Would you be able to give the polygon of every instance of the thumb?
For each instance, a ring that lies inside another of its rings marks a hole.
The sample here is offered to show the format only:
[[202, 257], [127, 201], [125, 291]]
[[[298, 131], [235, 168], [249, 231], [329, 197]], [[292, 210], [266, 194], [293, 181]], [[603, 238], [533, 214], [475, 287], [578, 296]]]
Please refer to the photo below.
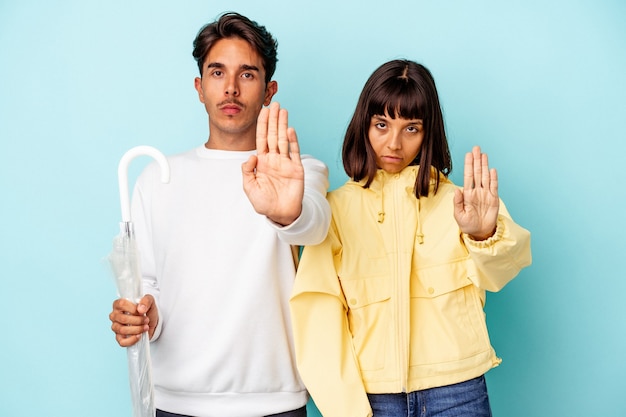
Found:
[[148, 294], [141, 298], [137, 306], [137, 312], [140, 314], [146, 314], [152, 307], [154, 303], [154, 299], [152, 295]]
[[156, 328], [159, 321], [159, 314], [153, 295], [146, 295], [140, 300], [138, 308], [138, 312], [144, 312], [148, 319], [148, 325], [149, 339], [151, 339], [154, 334]]
[[251, 155], [247, 161], [242, 164], [242, 172], [244, 176], [244, 177], [254, 175], [255, 167], [256, 169], [258, 159], [256, 155]]
[[454, 192], [454, 197], [453, 201], [454, 203], [454, 209], [455, 213], [462, 212], [464, 204], [463, 205], [464, 199], [463, 192], [460, 188], [456, 188]]

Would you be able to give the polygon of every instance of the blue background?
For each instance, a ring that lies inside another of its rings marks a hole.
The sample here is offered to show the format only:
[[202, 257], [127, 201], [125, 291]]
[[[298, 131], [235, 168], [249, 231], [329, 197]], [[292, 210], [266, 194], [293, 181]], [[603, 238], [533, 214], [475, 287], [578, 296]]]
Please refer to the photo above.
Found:
[[[499, 172], [501, 195], [515, 219], [532, 231], [534, 263], [498, 294], [489, 294], [486, 310], [492, 341], [504, 364], [487, 374], [494, 416], [626, 416], [626, 310], [624, 184], [626, 65], [626, 2], [621, 0], [403, 1], [233, 1], [227, 4], [204, 1], [62, 1], [0, 0], [0, 295], [0, 415], [10, 417], [43, 415], [84, 416], [131, 416], [125, 351], [115, 344], [108, 316], [116, 291], [103, 259], [108, 253], [120, 219], [116, 169], [123, 152], [136, 145], [149, 143], [169, 155], [202, 144], [207, 138], [206, 114], [192, 86], [198, 69], [191, 56], [192, 42], [199, 28], [225, 10], [234, 9], [267, 26], [279, 40], [278, 93], [276, 100], [290, 110], [290, 122], [298, 131], [302, 149], [329, 164], [332, 189], [346, 181], [340, 161], [341, 139], [365, 80], [378, 65], [392, 58], [410, 58], [423, 63], [432, 70], [439, 88], [455, 166], [452, 177], [459, 184], [464, 153], [479, 143]], [[149, 160], [144, 156], [131, 165], [131, 181]]]

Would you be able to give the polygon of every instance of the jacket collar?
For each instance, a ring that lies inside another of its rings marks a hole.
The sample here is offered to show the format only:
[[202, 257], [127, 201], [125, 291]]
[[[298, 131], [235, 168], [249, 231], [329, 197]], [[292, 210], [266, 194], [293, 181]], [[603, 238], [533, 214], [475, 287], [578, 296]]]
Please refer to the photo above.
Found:
[[[412, 185], [415, 183], [419, 169], [419, 165], [412, 165], [405, 168], [399, 173], [392, 174], [380, 169], [378, 169], [374, 179], [368, 188], [378, 193], [382, 192], [385, 185], [395, 180], [401, 179], [402, 181]], [[431, 176], [430, 181], [431, 187], [434, 186], [437, 172], [435, 168], [431, 167]], [[449, 182], [449, 179], [439, 172], [439, 180], [440, 184]], [[357, 182], [361, 187], [364, 187], [367, 181], [367, 177]], [[413, 187], [411, 187], [411, 192], [413, 192]]]

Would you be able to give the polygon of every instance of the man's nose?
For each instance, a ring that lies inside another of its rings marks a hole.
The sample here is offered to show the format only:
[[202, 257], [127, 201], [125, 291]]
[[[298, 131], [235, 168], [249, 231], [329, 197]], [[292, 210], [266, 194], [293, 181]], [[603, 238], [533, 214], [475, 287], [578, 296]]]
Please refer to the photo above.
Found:
[[225, 94], [228, 96], [238, 96], [239, 94], [238, 84], [237, 81], [237, 77], [229, 77], [227, 81], [226, 86]]

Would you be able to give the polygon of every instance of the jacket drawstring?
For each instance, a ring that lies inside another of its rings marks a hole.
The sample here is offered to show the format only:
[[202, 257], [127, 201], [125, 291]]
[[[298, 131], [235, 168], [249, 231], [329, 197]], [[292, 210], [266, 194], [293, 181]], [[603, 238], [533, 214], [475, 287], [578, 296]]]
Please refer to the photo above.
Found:
[[380, 210], [378, 213], [378, 217], [377, 222], [381, 224], [384, 222], [385, 215], [384, 202], [384, 175], [381, 175], [381, 180], [380, 199], [381, 201], [380, 206], [381, 204]]
[[424, 235], [422, 229], [422, 224], [420, 216], [421, 210], [421, 205], [419, 197], [417, 200], [417, 224], [416, 235], [418, 244], [423, 244], [424, 242]]
[[415, 192], [413, 187], [406, 187], [406, 191], [409, 196], [416, 199], [416, 231], [415, 233], [418, 244], [424, 244], [424, 235], [422, 229], [422, 224], [420, 215], [421, 213], [421, 199], [415, 196]]

